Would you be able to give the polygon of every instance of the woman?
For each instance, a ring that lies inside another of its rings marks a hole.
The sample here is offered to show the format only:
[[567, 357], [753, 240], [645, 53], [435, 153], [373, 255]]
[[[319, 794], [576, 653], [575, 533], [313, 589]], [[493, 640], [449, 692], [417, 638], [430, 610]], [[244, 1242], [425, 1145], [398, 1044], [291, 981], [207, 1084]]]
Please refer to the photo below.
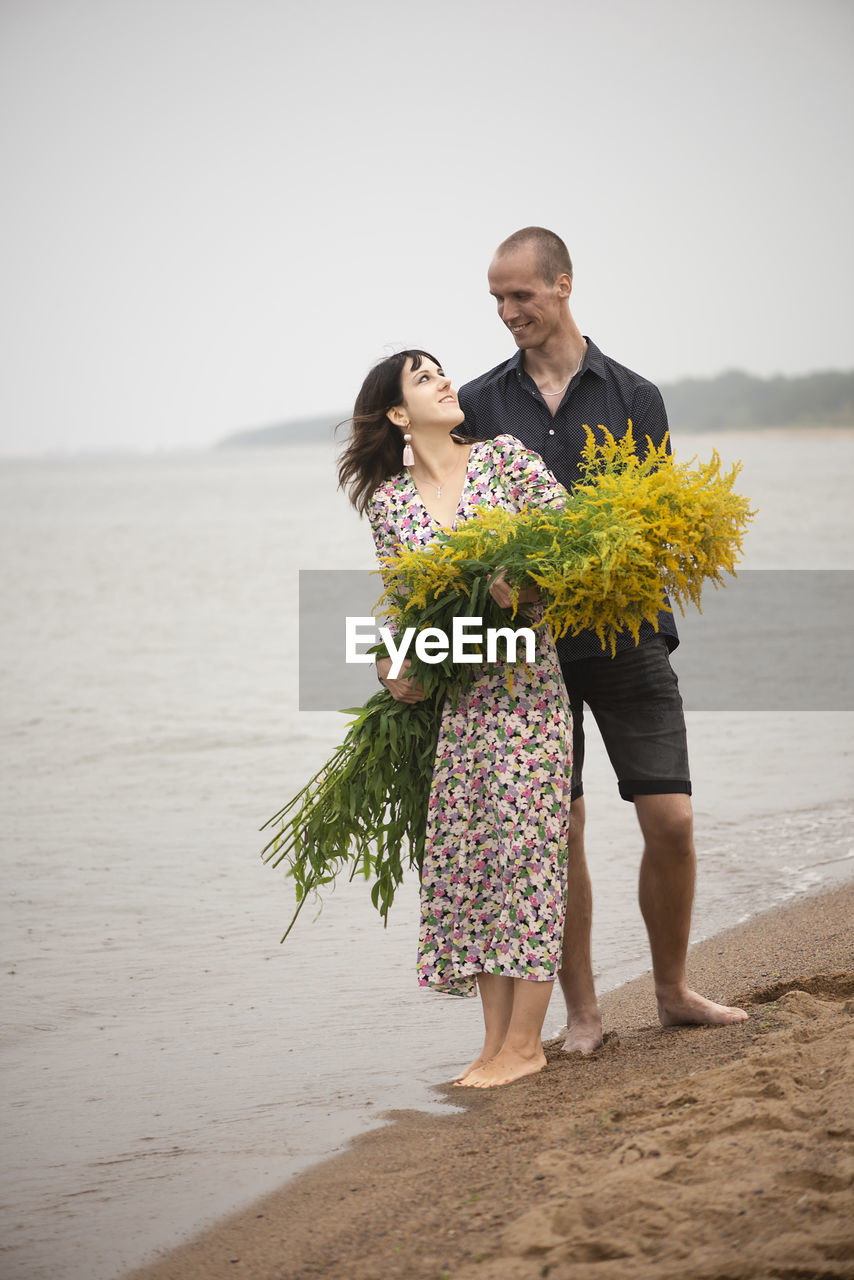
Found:
[[[539, 632], [535, 662], [516, 667], [511, 693], [502, 663], [485, 665], [455, 707], [443, 707], [429, 803], [422, 878], [418, 968], [419, 983], [450, 994], [480, 994], [485, 1028], [484, 1047], [456, 1083], [469, 1087], [490, 1088], [541, 1070], [546, 1064], [540, 1035], [560, 958], [563, 924], [571, 765], [571, 718], [564, 684], [552, 642]], [[451, 433], [464, 421], [455, 392], [436, 359], [423, 350], [405, 350], [380, 362], [367, 376], [356, 402], [350, 439], [340, 461], [339, 478], [357, 509], [369, 516], [379, 556], [429, 544], [441, 530], [476, 515], [478, 506], [499, 506], [515, 512], [527, 505], [561, 506], [567, 495], [540, 460], [509, 436], [478, 443]], [[416, 683], [402, 674], [382, 681], [397, 700], [414, 703], [424, 695]], [[508, 584], [498, 578], [490, 589], [501, 608], [512, 603]], [[520, 600], [535, 600], [535, 592], [528, 588]], [[391, 664], [379, 663], [381, 679]]]

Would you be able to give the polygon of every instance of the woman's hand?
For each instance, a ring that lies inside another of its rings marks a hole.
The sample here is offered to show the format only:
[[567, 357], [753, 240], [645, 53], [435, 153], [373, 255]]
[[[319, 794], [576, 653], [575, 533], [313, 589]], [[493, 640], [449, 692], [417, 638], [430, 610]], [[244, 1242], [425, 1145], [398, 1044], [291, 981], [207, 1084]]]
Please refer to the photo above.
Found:
[[[388, 674], [392, 665], [392, 660], [388, 657], [378, 658], [376, 663], [378, 678], [396, 701], [413, 704], [422, 701], [426, 696], [422, 687], [411, 678], [407, 679], [401, 674], [395, 678], [390, 678]], [[401, 665], [401, 673], [410, 668], [411, 662], [407, 657]]]
[[[492, 580], [489, 587], [489, 593], [500, 608], [510, 609], [513, 605], [513, 593], [505, 577], [505, 570], [502, 569]], [[534, 584], [530, 584], [520, 589], [517, 600], [517, 604], [539, 603], [539, 590]]]

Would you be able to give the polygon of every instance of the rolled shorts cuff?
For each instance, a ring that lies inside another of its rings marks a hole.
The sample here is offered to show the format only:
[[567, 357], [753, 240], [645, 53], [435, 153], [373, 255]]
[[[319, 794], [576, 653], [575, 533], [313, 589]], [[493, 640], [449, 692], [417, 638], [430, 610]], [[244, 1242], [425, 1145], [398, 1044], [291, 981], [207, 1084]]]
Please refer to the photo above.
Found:
[[692, 785], [690, 781], [682, 779], [647, 779], [643, 780], [617, 780], [620, 797], [631, 803], [637, 795], [678, 794], [692, 795]]

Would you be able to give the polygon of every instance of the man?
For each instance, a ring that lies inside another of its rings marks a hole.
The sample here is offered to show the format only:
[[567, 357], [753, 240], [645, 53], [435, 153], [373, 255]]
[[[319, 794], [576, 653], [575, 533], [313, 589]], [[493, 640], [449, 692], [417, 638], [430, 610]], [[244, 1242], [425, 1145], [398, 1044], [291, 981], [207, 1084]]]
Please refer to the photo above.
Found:
[[[590, 632], [558, 642], [558, 648], [575, 722], [566, 920], [560, 978], [567, 1008], [566, 1052], [592, 1053], [602, 1042], [602, 1024], [593, 982], [590, 948], [592, 897], [584, 850], [584, 807], [582, 777], [584, 754], [583, 710], [585, 702], [595, 718], [618, 779], [621, 797], [634, 803], [644, 842], [639, 883], [640, 905], [649, 936], [660, 1023], [723, 1025], [746, 1020], [745, 1011], [712, 1003], [687, 987], [685, 970], [695, 875], [691, 797], [684, 715], [668, 653], [679, 643], [671, 613], [661, 612], [658, 632], [646, 623], [636, 643], [628, 633], [620, 636], [614, 658]], [[625, 435], [630, 419], [639, 450], [648, 436], [658, 446], [668, 430], [662, 397], [654, 385], [609, 358], [581, 333], [571, 315], [572, 264], [564, 242], [551, 231], [531, 226], [513, 234], [498, 247], [488, 272], [490, 292], [518, 348], [516, 355], [460, 389], [459, 397], [468, 432], [482, 439], [510, 433], [540, 455], [567, 489], [576, 483], [585, 425], [607, 427], [617, 438]]]

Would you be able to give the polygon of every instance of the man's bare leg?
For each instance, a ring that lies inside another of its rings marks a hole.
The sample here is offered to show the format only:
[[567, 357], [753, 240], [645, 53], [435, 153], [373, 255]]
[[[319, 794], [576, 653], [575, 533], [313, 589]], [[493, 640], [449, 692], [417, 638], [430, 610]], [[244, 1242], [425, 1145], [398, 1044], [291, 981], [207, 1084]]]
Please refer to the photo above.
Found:
[[547, 1065], [542, 1045], [542, 1029], [553, 985], [550, 981], [536, 981], [519, 978], [492, 979], [507, 984], [512, 989], [512, 1014], [504, 1041], [497, 1054], [459, 1080], [458, 1084], [466, 1087], [483, 1089], [497, 1087], [538, 1072]]
[[585, 807], [583, 797], [572, 802], [570, 813], [566, 916], [563, 935], [562, 958], [559, 978], [566, 1005], [566, 1037], [563, 1047], [564, 1051], [591, 1055], [602, 1043], [602, 1023], [594, 986], [591, 954], [592, 894], [584, 847]]
[[690, 989], [686, 981], [686, 962], [695, 880], [695, 856], [693, 842], [693, 818], [690, 798], [685, 794], [636, 795], [635, 807], [644, 838], [644, 849], [639, 878], [639, 901], [649, 937], [660, 1023], [665, 1026], [687, 1024], [726, 1025], [743, 1021], [749, 1016], [743, 1010], [714, 1003]]

